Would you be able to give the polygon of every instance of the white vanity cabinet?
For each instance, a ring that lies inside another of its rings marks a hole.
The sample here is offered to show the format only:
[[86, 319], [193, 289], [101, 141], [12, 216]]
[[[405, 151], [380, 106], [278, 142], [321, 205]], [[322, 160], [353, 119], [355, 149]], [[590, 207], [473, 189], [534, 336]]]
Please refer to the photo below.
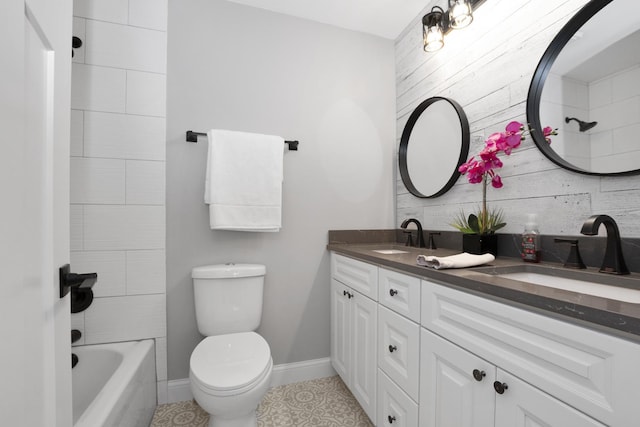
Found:
[[423, 328], [422, 330], [422, 346], [423, 364], [421, 376], [420, 426], [429, 427], [454, 426], [463, 427], [520, 427], [537, 426], [560, 427], [606, 427], [601, 423], [520, 379]]
[[[606, 334], [427, 281], [423, 281], [421, 312], [422, 331], [420, 408], [422, 425], [431, 426], [449, 425], [438, 420], [438, 416], [448, 416], [455, 411], [462, 412], [463, 401], [472, 402], [465, 419], [451, 425], [472, 426], [502, 426], [507, 427], [537, 425], [558, 427], [581, 426], [638, 427], [637, 386], [640, 382], [640, 345]], [[482, 416], [477, 414], [488, 409], [496, 415], [494, 421], [479, 422]], [[476, 369], [485, 372], [485, 377], [476, 382], [473, 373]], [[504, 390], [495, 390], [494, 383], [499, 386], [507, 384]]]
[[637, 389], [640, 385], [640, 344], [559, 319], [550, 314], [525, 309], [480, 295], [455, 289], [436, 282], [407, 275], [332, 253], [331, 339], [331, 357], [333, 365], [372, 421], [379, 427], [514, 427], [537, 426], [562, 427], [639, 427]]
[[376, 380], [377, 370], [377, 303], [373, 298], [377, 298], [377, 267], [345, 257], [334, 255], [332, 259], [331, 310], [331, 361], [334, 368], [356, 398], [370, 419], [375, 420], [377, 384]]

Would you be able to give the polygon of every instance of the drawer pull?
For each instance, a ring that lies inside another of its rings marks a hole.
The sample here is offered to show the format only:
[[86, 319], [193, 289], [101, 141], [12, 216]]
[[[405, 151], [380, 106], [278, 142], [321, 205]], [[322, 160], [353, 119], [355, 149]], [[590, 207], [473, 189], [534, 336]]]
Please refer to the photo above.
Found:
[[506, 383], [502, 383], [498, 381], [495, 381], [493, 384], [495, 390], [498, 394], [502, 394], [508, 389], [508, 385]]
[[397, 350], [397, 346], [393, 345], [389, 345], [388, 348], [391, 353]]
[[476, 381], [482, 381], [483, 379], [486, 375], [485, 371], [481, 371], [477, 369], [474, 369], [473, 372], [473, 376]]
[[388, 421], [391, 425], [396, 419], [396, 417], [394, 416], [388, 415]]
[[389, 292], [390, 296], [392, 296], [392, 297], [398, 293], [398, 291], [394, 289], [390, 289]]

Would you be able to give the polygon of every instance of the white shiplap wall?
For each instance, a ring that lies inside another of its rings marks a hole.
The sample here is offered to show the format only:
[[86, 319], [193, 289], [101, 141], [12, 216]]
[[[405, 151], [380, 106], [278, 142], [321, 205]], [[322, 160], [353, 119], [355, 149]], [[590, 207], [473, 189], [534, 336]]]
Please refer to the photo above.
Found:
[[75, 272], [97, 272], [99, 279], [93, 289], [95, 298], [91, 306], [84, 312], [72, 315], [72, 327], [81, 330], [83, 335], [79, 345], [153, 338], [156, 342], [156, 360], [159, 402], [166, 400], [167, 373], [166, 354], [165, 195], [165, 130], [167, 26], [167, 0], [75, 0], [73, 34], [83, 39], [83, 46], [74, 52], [72, 75], [71, 205], [71, 266]]
[[[474, 21], [470, 27], [450, 34], [445, 38], [445, 47], [436, 53], [426, 54], [422, 49], [420, 18], [435, 5], [444, 6], [444, 1], [432, 1], [396, 40], [397, 133], [398, 143], [409, 114], [423, 100], [433, 96], [444, 96], [454, 99], [462, 105], [469, 119], [472, 138], [470, 156], [479, 152], [487, 135], [503, 129], [510, 120], [518, 120], [526, 124], [526, 99], [531, 77], [543, 52], [555, 35], [577, 10], [586, 4], [587, 0], [488, 0], [476, 11]], [[521, 233], [527, 213], [539, 213], [540, 231], [545, 234], [578, 235], [583, 221], [593, 213], [607, 213], [616, 219], [623, 237], [640, 237], [640, 176], [603, 178], [577, 174], [558, 168], [541, 154], [531, 140], [527, 140], [505, 160], [502, 172], [504, 187], [498, 190], [490, 188], [487, 193], [490, 206], [504, 209], [508, 224], [503, 233]], [[463, 176], [448, 193], [436, 199], [420, 199], [409, 194], [398, 175], [397, 186], [397, 222], [409, 217], [418, 217], [426, 229], [455, 230], [448, 224], [461, 209], [474, 210], [481, 202], [481, 186], [469, 184]], [[561, 123], [544, 123], [554, 127], [561, 127]]]

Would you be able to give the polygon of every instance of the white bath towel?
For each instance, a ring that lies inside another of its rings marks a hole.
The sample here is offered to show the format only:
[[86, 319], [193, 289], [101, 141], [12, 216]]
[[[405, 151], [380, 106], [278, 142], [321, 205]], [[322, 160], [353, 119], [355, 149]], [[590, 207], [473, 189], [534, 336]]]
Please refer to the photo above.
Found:
[[469, 254], [465, 252], [460, 254], [444, 257], [418, 255], [417, 260], [418, 265], [429, 267], [436, 269], [463, 268], [481, 265], [495, 261], [495, 256], [489, 253], [480, 255]]
[[277, 136], [256, 134], [224, 130], [212, 130], [207, 133], [209, 145], [204, 200], [209, 205], [210, 217], [210, 228], [217, 230], [256, 231], [268, 232], [279, 231], [281, 223], [284, 139]]

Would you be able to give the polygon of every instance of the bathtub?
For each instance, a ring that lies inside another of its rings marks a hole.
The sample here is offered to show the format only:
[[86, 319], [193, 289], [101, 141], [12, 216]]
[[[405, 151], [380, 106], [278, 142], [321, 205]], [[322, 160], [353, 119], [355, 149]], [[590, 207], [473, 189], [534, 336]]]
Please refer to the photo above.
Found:
[[74, 427], [149, 427], [156, 405], [156, 382], [154, 340], [144, 340], [118, 343], [78, 346], [72, 347], [72, 352], [78, 356], [78, 363], [72, 370], [72, 385], [73, 417]]

